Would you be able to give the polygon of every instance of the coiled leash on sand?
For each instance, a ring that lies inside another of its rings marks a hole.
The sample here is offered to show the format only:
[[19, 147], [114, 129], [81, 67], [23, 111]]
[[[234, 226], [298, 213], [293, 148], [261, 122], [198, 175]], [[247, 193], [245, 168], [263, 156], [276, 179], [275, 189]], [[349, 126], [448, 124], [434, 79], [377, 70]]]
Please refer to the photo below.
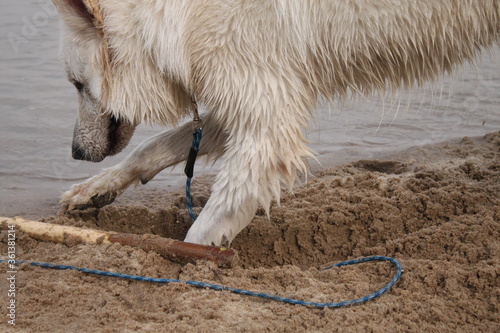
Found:
[[[39, 262], [6, 260], [0, 260], [0, 262], [9, 262], [9, 264], [21, 264], [25, 263], [34, 266], [46, 268], [65, 270], [74, 270], [85, 273], [103, 276], [139, 281], [167, 284], [172, 283], [184, 283], [191, 286], [220, 291], [228, 291], [237, 294], [258, 297], [271, 300], [283, 302], [288, 304], [299, 305], [318, 308], [338, 308], [363, 303], [376, 298], [387, 292], [400, 278], [403, 270], [401, 264], [396, 260], [392, 258], [383, 256], [373, 256], [341, 262], [327, 267], [320, 271], [325, 271], [335, 267], [337, 268], [372, 261], [384, 261], [392, 263], [396, 270], [394, 277], [384, 287], [369, 295], [356, 299], [338, 302], [323, 303], [303, 301], [269, 294], [202, 282], [175, 279], [146, 277], [99, 270]], [[187, 160], [186, 166], [184, 171], [187, 177], [186, 188], [187, 205], [190, 217], [195, 221], [196, 217], [193, 211], [190, 189], [194, 170], [194, 166], [202, 136], [202, 131], [201, 120], [198, 115], [196, 102], [193, 101], [195, 109], [193, 140]]]
[[251, 291], [197, 281], [184, 280], [161, 278], [156, 278], [111, 272], [71, 266], [58, 265], [50, 263], [36, 262], [26, 261], [0, 260], [0, 262], [9, 262], [9, 264], [21, 264], [26, 263], [32, 266], [55, 269], [66, 270], [74, 270], [85, 273], [103, 276], [119, 278], [138, 281], [166, 284], [173, 283], [184, 283], [191, 286], [220, 291], [228, 291], [237, 294], [249, 296], [253, 296], [295, 305], [299, 305], [318, 308], [338, 308], [363, 303], [378, 297], [387, 292], [399, 279], [402, 273], [402, 267], [399, 262], [392, 258], [380, 256], [372, 256], [338, 263], [322, 269], [322, 271], [330, 269], [334, 267], [339, 267], [372, 261], [387, 261], [392, 263], [396, 268], [396, 273], [389, 283], [377, 291], [367, 296], [351, 300], [339, 302], [325, 303], [311, 302], [288, 298], [259, 292]]

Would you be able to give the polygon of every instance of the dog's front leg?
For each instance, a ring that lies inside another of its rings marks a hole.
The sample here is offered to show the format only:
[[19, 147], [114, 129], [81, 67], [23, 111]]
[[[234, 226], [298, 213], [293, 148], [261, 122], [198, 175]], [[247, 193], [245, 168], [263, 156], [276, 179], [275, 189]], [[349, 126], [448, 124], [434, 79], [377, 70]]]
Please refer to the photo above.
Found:
[[211, 196], [185, 238], [186, 242], [210, 245], [221, 245], [226, 241], [231, 242], [241, 230], [249, 224], [254, 216], [259, 203], [268, 211], [270, 203], [273, 197], [279, 200], [280, 192], [280, 181], [291, 187], [295, 181], [297, 170], [307, 173], [307, 163], [305, 158], [311, 155], [304, 142], [300, 127], [300, 122], [293, 120], [293, 114], [286, 118], [280, 119], [276, 117], [270, 121], [266, 121], [270, 118], [254, 119], [249, 118], [249, 123], [239, 123], [235, 121], [234, 128], [230, 129], [225, 157], [220, 171], [212, 188]]
[[258, 180], [258, 174], [263, 171], [261, 166], [256, 157], [248, 154], [244, 147], [238, 148], [231, 138], [228, 143], [228, 149], [226, 157], [212, 189], [211, 196], [185, 238], [186, 242], [211, 245], [221, 245], [226, 240], [231, 241], [252, 219], [257, 208]]
[[[113, 167], [104, 170], [99, 174], [80, 184], [75, 185], [61, 196], [62, 211], [82, 208], [90, 206], [101, 207], [112, 202], [132, 184], [146, 183], [162, 170], [185, 160], [189, 151], [192, 139], [192, 124], [188, 123], [173, 130], [165, 131], [146, 140], [135, 149], [120, 163]], [[220, 155], [226, 140], [226, 136], [211, 116], [203, 116], [203, 138], [200, 148], [199, 155], [208, 154]]]

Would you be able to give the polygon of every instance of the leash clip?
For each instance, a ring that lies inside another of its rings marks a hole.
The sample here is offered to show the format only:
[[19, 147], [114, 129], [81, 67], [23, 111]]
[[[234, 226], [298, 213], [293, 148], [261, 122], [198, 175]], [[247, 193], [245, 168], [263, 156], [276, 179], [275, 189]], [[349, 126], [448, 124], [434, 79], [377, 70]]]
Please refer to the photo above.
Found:
[[198, 110], [198, 106], [196, 101], [193, 97], [192, 101], [193, 107], [193, 123], [192, 121], [193, 133], [197, 132], [195, 131], [197, 130], [201, 130], [202, 128], [202, 121], [199, 115]]

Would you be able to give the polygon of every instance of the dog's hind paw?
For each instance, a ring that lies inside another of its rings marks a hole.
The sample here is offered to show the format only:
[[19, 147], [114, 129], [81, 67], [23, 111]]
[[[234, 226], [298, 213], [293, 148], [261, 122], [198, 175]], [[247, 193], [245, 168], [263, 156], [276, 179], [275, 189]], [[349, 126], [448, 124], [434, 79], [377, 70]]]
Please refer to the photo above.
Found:
[[61, 208], [62, 212], [78, 209], [85, 209], [90, 207], [101, 208], [111, 203], [133, 183], [138, 183], [141, 179], [135, 179], [130, 173], [114, 168], [110, 168], [105, 170], [100, 174], [80, 184], [73, 185], [70, 190], [63, 193], [60, 200]]

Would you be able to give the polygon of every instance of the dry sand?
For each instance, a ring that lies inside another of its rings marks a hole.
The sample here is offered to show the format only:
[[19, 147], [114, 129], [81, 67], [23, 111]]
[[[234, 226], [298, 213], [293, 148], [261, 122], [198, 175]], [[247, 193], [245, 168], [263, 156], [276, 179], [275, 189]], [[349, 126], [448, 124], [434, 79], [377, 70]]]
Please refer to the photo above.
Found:
[[[204, 281], [320, 302], [340, 301], [362, 296], [374, 291], [389, 281], [395, 270], [387, 263], [371, 263], [319, 272], [319, 268], [345, 259], [374, 255], [389, 255], [401, 261], [405, 271], [401, 280], [388, 294], [362, 305], [339, 309], [314, 309], [221, 292], [198, 289], [181, 284], [161, 285], [93, 276], [73, 271], [59, 271], [21, 265], [16, 280], [16, 327], [11, 331], [24, 332], [380, 332], [498, 332], [500, 325], [500, 198], [500, 132], [480, 138], [459, 140], [414, 149], [375, 161], [361, 161], [318, 172], [307, 184], [295, 187], [294, 194], [284, 192], [280, 205], [273, 203], [270, 219], [260, 210], [252, 224], [239, 235], [232, 245], [239, 253], [241, 259], [238, 267], [221, 270], [208, 263], [181, 265], [169, 261], [156, 254], [117, 245], [79, 245], [71, 247], [37, 241], [18, 233], [17, 258], [143, 275]], [[146, 186], [127, 193], [111, 206], [46, 218], [47, 222], [137, 233], [153, 233], [182, 240], [189, 226], [183, 193], [170, 193], [150, 189]], [[195, 204], [199, 210], [208, 197], [211, 178], [205, 176], [194, 180]], [[1, 314], [0, 331], [7, 330], [6, 264], [0, 266]], [[6, 233], [2, 230], [0, 252], [5, 259]]]

